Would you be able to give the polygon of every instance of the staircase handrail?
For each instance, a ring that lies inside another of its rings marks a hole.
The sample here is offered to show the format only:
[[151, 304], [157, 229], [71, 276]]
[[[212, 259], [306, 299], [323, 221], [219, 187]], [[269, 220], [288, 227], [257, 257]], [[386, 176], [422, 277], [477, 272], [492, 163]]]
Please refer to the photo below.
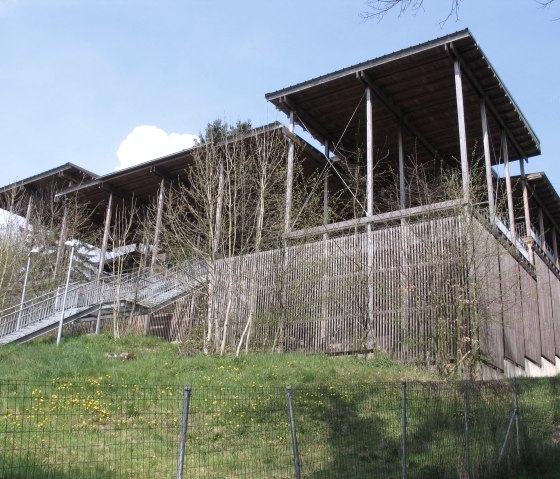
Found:
[[[154, 298], [172, 291], [180, 294], [181, 290], [185, 290], [186, 283], [191, 287], [206, 277], [205, 263], [197, 261], [176, 265], [156, 271], [146, 267], [120, 275], [104, 275], [97, 279], [87, 282], [71, 283], [66, 293], [65, 311], [78, 308], [84, 308], [112, 302], [116, 299], [140, 304], [147, 299]], [[65, 288], [60, 286], [55, 290], [50, 291], [0, 312], [0, 337], [10, 334], [18, 330], [39, 322], [62, 311], [62, 299]], [[118, 298], [115, 298], [115, 288], [119, 289]]]

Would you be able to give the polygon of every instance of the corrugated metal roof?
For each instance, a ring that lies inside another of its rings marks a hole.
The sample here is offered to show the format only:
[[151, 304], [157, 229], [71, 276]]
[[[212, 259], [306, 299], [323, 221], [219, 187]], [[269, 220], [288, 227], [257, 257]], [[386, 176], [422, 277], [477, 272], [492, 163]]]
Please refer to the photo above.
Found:
[[[138, 205], [147, 203], [157, 195], [161, 177], [182, 182], [188, 182], [187, 167], [193, 160], [193, 156], [197, 150], [205, 146], [196, 146], [189, 149], [183, 150], [176, 153], [152, 160], [101, 176], [89, 182], [59, 191], [55, 196], [60, 197], [75, 193], [79, 195], [82, 201], [101, 212], [101, 208], [106, 205], [111, 191], [118, 196], [129, 200], [133, 197]], [[296, 139], [306, 157], [313, 160], [314, 164], [322, 163], [322, 154], [304, 140], [289, 132], [289, 130], [278, 121], [264, 126], [256, 128], [240, 138], [240, 142], [258, 135], [266, 135], [278, 132], [286, 136], [291, 136]], [[99, 216], [94, 219], [100, 223], [103, 217]]]
[[64, 164], [32, 176], [25, 179], [19, 180], [0, 188], [0, 194], [19, 187], [26, 186], [36, 189], [43, 183], [51, 181], [61, 173], [69, 173], [76, 176], [76, 181], [83, 181], [97, 178], [98, 175], [72, 163], [69, 162]]
[[510, 158], [529, 157], [540, 154], [539, 140], [493, 68], [469, 31], [464, 30], [312, 79], [265, 95], [267, 99], [287, 114], [294, 109], [297, 122], [319, 139], [339, 143], [346, 150], [355, 152], [365, 141], [365, 125], [364, 86], [361, 75], [374, 85], [374, 141], [377, 146], [396, 151], [397, 113], [406, 124], [414, 126], [414, 130], [404, 148], [412, 152], [420, 135], [428, 151], [425, 157], [433, 156], [433, 151], [447, 158], [459, 158], [459, 150], [453, 63], [458, 57], [463, 71], [463, 89], [469, 148], [472, 153], [481, 142], [480, 95], [485, 98], [489, 110], [491, 140], [499, 146], [500, 130], [505, 128], [509, 134]]

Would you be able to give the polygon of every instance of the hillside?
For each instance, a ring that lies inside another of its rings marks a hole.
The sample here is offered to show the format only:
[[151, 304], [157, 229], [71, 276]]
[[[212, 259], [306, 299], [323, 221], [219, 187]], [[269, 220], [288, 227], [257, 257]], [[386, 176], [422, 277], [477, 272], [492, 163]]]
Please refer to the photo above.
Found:
[[[348, 356], [334, 357], [316, 355], [278, 354], [266, 354], [235, 357], [209, 357], [201, 355], [192, 357], [181, 357], [175, 345], [153, 337], [127, 336], [117, 340], [105, 335], [95, 336], [91, 335], [65, 339], [58, 349], [51, 339], [39, 340], [21, 345], [0, 347], [0, 377], [14, 380], [45, 381], [97, 377], [109, 377], [115, 382], [127, 384], [164, 384], [185, 386], [221, 385], [282, 387], [289, 384], [294, 387], [302, 385], [336, 385], [340, 386], [384, 382], [422, 380], [434, 380], [435, 376], [419, 368], [406, 366], [396, 363], [381, 355], [373, 359], [367, 359]], [[109, 356], [128, 352], [133, 359], [126, 360], [116, 359]]]

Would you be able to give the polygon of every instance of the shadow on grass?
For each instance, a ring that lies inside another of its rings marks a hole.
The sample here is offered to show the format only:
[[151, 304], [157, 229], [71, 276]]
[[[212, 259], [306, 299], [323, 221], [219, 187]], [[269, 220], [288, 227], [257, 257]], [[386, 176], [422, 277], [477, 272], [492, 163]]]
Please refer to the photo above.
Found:
[[339, 478], [398, 477], [400, 473], [400, 395], [400, 385], [387, 385], [384, 389], [364, 387], [356, 388], [322, 388], [294, 391], [294, 398], [301, 454], [302, 476], [313, 479]]
[[12, 457], [9, 463], [2, 457], [0, 457], [0, 479], [112, 479], [120, 475], [119, 471], [108, 471], [100, 465], [91, 466], [86, 464], [86, 471], [79, 467], [70, 465], [51, 465], [43, 463], [34, 458]]
[[[527, 478], [560, 478], [560, 378], [551, 380], [529, 381], [520, 385], [518, 399], [520, 409], [519, 424], [520, 456], [517, 452], [517, 430], [513, 419], [516, 405], [514, 388], [518, 387], [513, 382], [469, 383], [467, 396], [464, 383], [408, 383], [407, 388], [407, 468], [409, 476], [419, 479], [471, 477], [476, 479]], [[315, 479], [337, 478], [402, 477], [402, 417], [400, 384], [383, 384], [369, 387], [349, 388], [323, 388], [294, 391], [294, 398], [303, 477]], [[468, 411], [468, 420], [465, 424], [465, 405]]]

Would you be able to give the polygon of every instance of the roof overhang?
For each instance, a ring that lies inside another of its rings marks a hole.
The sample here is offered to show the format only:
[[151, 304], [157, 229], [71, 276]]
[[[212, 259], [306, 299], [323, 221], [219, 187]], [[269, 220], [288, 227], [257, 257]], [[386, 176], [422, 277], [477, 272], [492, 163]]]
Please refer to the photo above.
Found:
[[[82, 203], [90, 205], [99, 212], [108, 203], [110, 194], [117, 198], [129, 202], [133, 199], [138, 206], [150, 203], [157, 196], [161, 179], [171, 182], [189, 184], [188, 167], [192, 163], [195, 156], [199, 151], [204, 151], [205, 145], [199, 145], [188, 149], [98, 177], [92, 181], [61, 190], [54, 197], [59, 198], [74, 194], [78, 195]], [[313, 169], [324, 163], [323, 155], [315, 148], [296, 135], [292, 133], [282, 124], [276, 122], [252, 130], [234, 141], [247, 141], [256, 136], [269, 136], [275, 134], [280, 134], [293, 139], [298, 146], [298, 151], [309, 160], [308, 168], [314, 165]], [[101, 222], [103, 218], [99, 217], [96, 221]]]
[[[439, 155], [458, 158], [459, 142], [454, 76], [454, 62], [459, 61], [462, 70], [467, 137], [471, 151], [481, 151], [481, 139], [480, 100], [484, 100], [487, 106], [490, 126], [490, 139], [499, 150], [501, 130], [507, 134], [510, 159], [527, 158], [540, 154], [540, 141], [468, 29], [455, 33], [288, 87], [265, 95], [277, 108], [287, 114], [294, 110], [296, 121], [318, 139], [340, 145], [347, 150], [355, 150], [365, 143], [365, 83], [373, 89], [374, 144], [379, 148], [396, 149], [396, 132], [401, 124], [408, 130], [408, 139], [405, 147], [410, 153], [419, 139], [430, 156]], [[497, 163], [502, 160], [496, 155], [492, 162]]]
[[72, 163], [67, 163], [28, 178], [20, 180], [0, 188], [0, 205], [7, 209], [13, 209], [14, 213], [22, 215], [26, 206], [17, 201], [27, 194], [46, 195], [52, 198], [56, 192], [62, 189], [70, 187], [77, 187], [98, 177], [97, 175]]

